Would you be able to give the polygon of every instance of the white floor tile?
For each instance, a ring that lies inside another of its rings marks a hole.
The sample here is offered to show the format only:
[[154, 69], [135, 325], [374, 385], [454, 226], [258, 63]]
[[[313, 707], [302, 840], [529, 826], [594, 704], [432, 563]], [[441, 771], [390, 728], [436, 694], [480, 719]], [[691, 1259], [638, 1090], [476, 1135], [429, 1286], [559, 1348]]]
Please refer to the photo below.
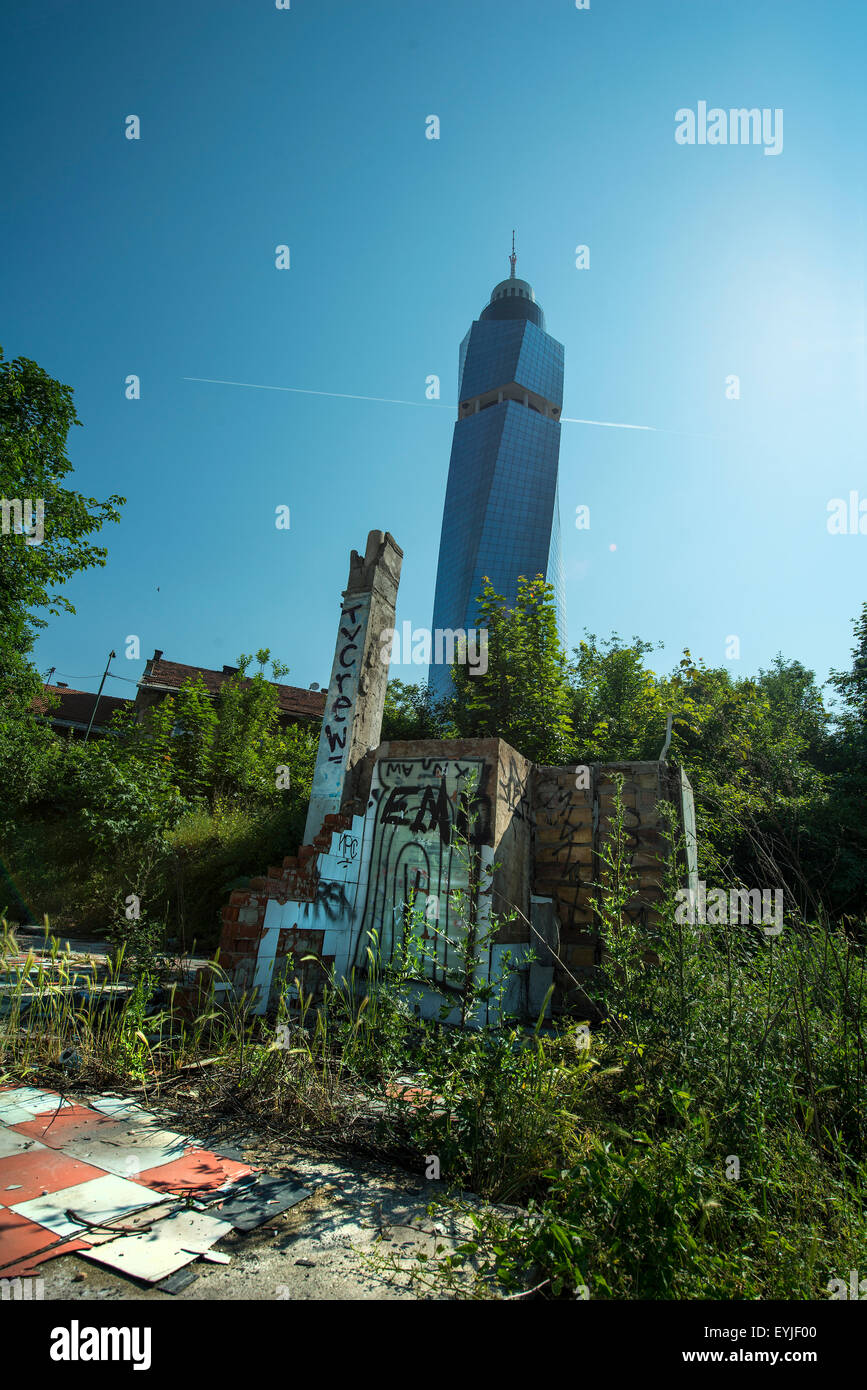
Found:
[[150, 1231], [135, 1235], [120, 1237], [85, 1253], [88, 1259], [115, 1269], [125, 1274], [150, 1282], [156, 1282], [193, 1261], [217, 1241], [232, 1230], [231, 1225], [202, 1213], [182, 1211], [157, 1222]]
[[[129, 1212], [164, 1199], [140, 1185], [115, 1175], [109, 1175], [84, 1182], [38, 1198], [11, 1205], [11, 1209], [61, 1235], [80, 1235], [85, 1239], [87, 1233], [86, 1222], [96, 1225], [119, 1219]], [[86, 1218], [82, 1223], [66, 1215], [68, 1210], [76, 1217]]]

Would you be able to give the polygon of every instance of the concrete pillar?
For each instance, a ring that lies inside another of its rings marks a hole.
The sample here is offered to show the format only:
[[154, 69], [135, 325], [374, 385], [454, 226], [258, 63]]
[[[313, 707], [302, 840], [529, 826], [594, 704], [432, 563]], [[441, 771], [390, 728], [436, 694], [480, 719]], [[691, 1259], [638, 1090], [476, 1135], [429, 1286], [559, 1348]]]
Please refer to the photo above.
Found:
[[323, 718], [304, 837], [306, 845], [321, 831], [325, 815], [340, 812], [347, 774], [370, 749], [379, 745], [389, 665], [381, 659], [382, 632], [394, 628], [395, 610], [403, 553], [390, 534], [371, 530], [363, 558], [354, 550], [351, 555], [348, 583], [342, 597], [336, 647]]

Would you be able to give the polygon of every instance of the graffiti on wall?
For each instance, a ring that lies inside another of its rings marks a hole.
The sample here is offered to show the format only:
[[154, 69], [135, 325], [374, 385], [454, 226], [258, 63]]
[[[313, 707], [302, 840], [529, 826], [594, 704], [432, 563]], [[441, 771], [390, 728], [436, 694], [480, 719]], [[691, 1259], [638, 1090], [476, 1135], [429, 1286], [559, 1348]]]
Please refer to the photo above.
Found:
[[377, 762], [371, 793], [373, 808], [372, 844], [365, 907], [356, 960], [358, 965], [364, 965], [371, 930], [377, 931], [384, 959], [391, 959], [402, 938], [411, 908], [423, 915], [421, 933], [428, 956], [426, 974], [440, 985], [460, 970], [460, 958], [452, 943], [465, 935], [467, 910], [453, 896], [469, 892], [472, 862], [480, 846], [489, 842], [491, 830], [491, 801], [486, 786], [490, 770], [483, 758], [419, 758]]
[[594, 877], [593, 860], [595, 817], [594, 791], [575, 788], [573, 775], [560, 769], [539, 777], [535, 790], [536, 848], [536, 890], [554, 896], [556, 914], [562, 929], [585, 928], [592, 925], [593, 917], [588, 895]]
[[[595, 921], [591, 899], [600, 868], [595, 854], [610, 832], [609, 818], [613, 808], [614, 784], [611, 775], [594, 775], [592, 789], [575, 788], [572, 773], [560, 768], [540, 777], [536, 785], [535, 808], [537, 830], [536, 879], [546, 894], [553, 894], [561, 928], [594, 929]], [[658, 783], [656, 771], [640, 769], [623, 782], [624, 847], [635, 872], [642, 903], [647, 893], [655, 897], [654, 881], [658, 871], [656, 855], [661, 852], [658, 803], [666, 798], [666, 792]]]
[[499, 786], [500, 796], [515, 819], [533, 825], [533, 813], [527, 778], [527, 766], [522, 758], [520, 765], [510, 749], [505, 760], [499, 766]]

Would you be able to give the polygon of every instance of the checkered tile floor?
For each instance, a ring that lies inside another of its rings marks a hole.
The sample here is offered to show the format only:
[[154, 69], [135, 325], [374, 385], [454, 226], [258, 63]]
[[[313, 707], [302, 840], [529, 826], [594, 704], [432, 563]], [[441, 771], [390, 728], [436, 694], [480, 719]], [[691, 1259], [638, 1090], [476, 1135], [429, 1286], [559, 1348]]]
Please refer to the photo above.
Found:
[[[152, 1281], [192, 1261], [232, 1227], [213, 1217], [183, 1209], [179, 1199], [202, 1198], [219, 1191], [233, 1196], [236, 1182], [253, 1174], [253, 1168], [198, 1146], [193, 1139], [161, 1127], [157, 1119], [133, 1104], [112, 1096], [94, 1097], [88, 1105], [64, 1101], [59, 1095], [32, 1087], [0, 1087], [0, 1279], [31, 1275], [42, 1261], [75, 1251], [98, 1251], [91, 1257]], [[145, 1216], [148, 1209], [158, 1209], [152, 1222]]]

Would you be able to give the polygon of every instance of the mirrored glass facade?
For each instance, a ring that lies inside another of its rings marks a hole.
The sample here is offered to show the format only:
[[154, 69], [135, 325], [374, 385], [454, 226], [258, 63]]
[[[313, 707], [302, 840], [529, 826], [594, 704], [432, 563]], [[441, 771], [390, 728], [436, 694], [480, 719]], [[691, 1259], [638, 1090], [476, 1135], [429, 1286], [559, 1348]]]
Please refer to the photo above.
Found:
[[[490, 302], [464, 339], [460, 347], [458, 417], [454, 431], [441, 535], [432, 629], [470, 628], [476, 625], [476, 598], [487, 575], [497, 592], [514, 602], [519, 575], [531, 578], [540, 573], [554, 586], [560, 640], [566, 646], [565, 600], [558, 498], [558, 472], [563, 384], [564, 348], [544, 330], [544, 317], [529, 285], [513, 278], [496, 287]], [[429, 680], [437, 694], [449, 693], [451, 682], [448, 670], [432, 665]]]

